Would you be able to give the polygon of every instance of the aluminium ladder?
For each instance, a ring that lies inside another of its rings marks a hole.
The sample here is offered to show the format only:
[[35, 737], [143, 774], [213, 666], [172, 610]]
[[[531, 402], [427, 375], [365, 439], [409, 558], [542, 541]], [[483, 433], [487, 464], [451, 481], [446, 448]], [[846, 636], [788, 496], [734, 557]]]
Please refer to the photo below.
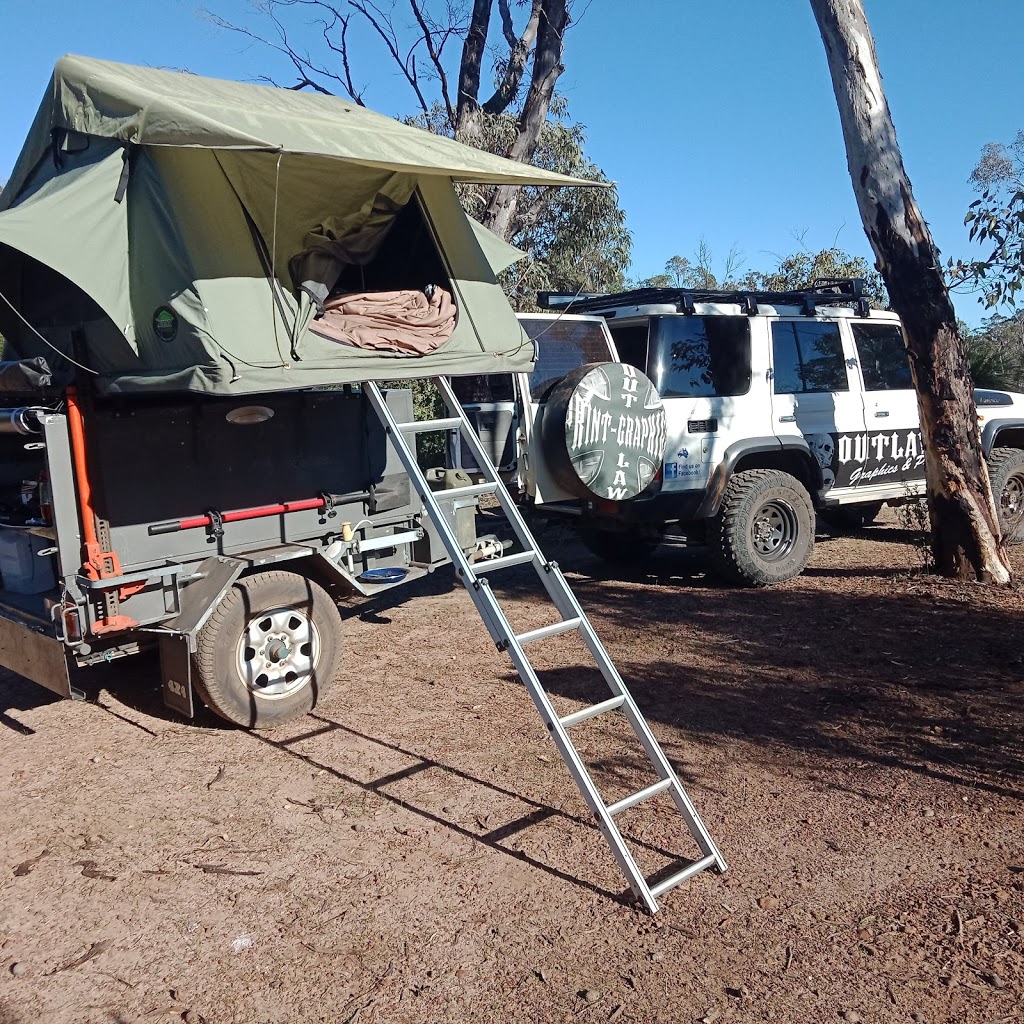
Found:
[[[634, 895], [651, 914], [658, 910], [658, 897], [708, 867], [721, 873], [728, 867], [556, 563], [546, 561], [445, 377], [434, 378], [449, 415], [445, 418], [404, 422], [396, 421], [376, 382], [364, 382], [363, 388], [416, 489], [424, 510], [440, 535], [449, 556], [499, 651], [508, 653], [592, 813]], [[486, 482], [437, 492], [442, 501], [494, 493], [523, 550], [473, 563], [464, 553], [416, 459], [414, 436], [427, 431], [457, 432], [467, 445]], [[659, 777], [657, 782], [612, 803], [606, 805], [571, 739], [569, 729], [589, 718], [621, 709]], [[651, 797], [668, 792], [702, 854], [701, 858], [655, 883], [644, 876], [615, 821], [615, 816]], [[586, 645], [612, 694], [609, 699], [559, 717], [525, 651], [528, 644], [568, 632], [577, 632]], [[513, 566], [532, 564], [561, 620], [516, 635], [488, 582], [487, 575]]]

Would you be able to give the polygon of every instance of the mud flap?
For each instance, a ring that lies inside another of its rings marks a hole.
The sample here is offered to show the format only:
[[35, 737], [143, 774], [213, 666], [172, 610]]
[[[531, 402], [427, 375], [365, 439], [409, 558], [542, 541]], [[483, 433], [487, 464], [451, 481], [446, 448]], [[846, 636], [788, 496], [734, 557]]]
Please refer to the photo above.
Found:
[[60, 640], [27, 623], [4, 614], [0, 618], [0, 665], [64, 697], [82, 698], [83, 694], [72, 687], [65, 646]]
[[159, 645], [163, 699], [165, 706], [190, 719], [194, 717], [193, 692], [191, 677], [191, 655], [188, 635], [181, 633], [167, 633], [160, 636]]

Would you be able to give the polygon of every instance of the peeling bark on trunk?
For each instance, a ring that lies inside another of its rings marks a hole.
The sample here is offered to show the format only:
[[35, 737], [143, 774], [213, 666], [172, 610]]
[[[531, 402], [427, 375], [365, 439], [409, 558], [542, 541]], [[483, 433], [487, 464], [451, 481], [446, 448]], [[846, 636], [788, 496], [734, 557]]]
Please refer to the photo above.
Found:
[[932, 237], [911, 192], [882, 85], [874, 45], [861, 0], [810, 0], [824, 43], [843, 128], [850, 173], [862, 220], [895, 310], [902, 319], [918, 400], [926, 457], [928, 496], [936, 568], [943, 576], [1006, 583], [1011, 574], [999, 536], [998, 521], [989, 486], [967, 358]]

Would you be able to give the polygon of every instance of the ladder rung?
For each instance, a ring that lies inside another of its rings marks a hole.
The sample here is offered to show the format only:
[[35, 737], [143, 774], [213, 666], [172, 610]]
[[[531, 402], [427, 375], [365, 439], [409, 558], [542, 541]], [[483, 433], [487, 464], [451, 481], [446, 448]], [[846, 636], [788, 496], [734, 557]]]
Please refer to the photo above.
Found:
[[560, 718], [562, 726], [568, 728], [590, 718], [621, 707], [625, 700], [625, 695], [620, 695]]
[[578, 629], [583, 622], [579, 617], [575, 617], [532, 630], [516, 636], [516, 640], [523, 646], [533, 642]]
[[435, 498], [439, 500], [456, 499], [473, 496], [496, 493], [497, 484], [493, 482], [485, 483], [468, 485], [434, 491]]
[[463, 421], [458, 416], [449, 418], [433, 419], [400, 423], [395, 424], [401, 432], [413, 434], [423, 432], [455, 429], [461, 427]]
[[656, 898], [684, 881], [688, 878], [707, 868], [714, 866], [717, 861], [716, 855], [710, 854], [667, 878], [655, 885], [650, 887], [651, 894]]
[[471, 564], [475, 574], [480, 575], [493, 569], [502, 569], [530, 562], [536, 557], [536, 552], [531, 550], [479, 561]]
[[613, 816], [633, 806], [670, 788], [672, 779], [662, 779], [657, 782], [612, 804], [607, 807], [608, 812]]

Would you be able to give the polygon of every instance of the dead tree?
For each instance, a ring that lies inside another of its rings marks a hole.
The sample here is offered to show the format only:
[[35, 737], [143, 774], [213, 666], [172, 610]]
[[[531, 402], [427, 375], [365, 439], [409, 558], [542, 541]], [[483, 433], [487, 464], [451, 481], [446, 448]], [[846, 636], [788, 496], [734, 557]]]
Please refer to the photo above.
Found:
[[969, 366], [933, 239], [914, 199], [883, 90], [874, 43], [861, 0], [810, 0], [824, 43], [841, 120], [852, 182], [863, 223], [895, 311], [901, 316], [917, 394], [926, 458], [928, 498], [936, 570], [949, 577], [1006, 583], [1010, 576], [984, 460]]
[[[274, 26], [274, 37], [269, 38], [207, 10], [207, 16], [216, 24], [266, 43], [289, 59], [299, 76], [293, 88], [340, 89], [356, 103], [363, 104], [363, 90], [356, 84], [350, 35], [354, 17], [377, 36], [409, 85], [424, 117], [434, 127], [469, 145], [528, 163], [534, 158], [548, 116], [557, 80], [564, 70], [562, 62], [564, 35], [570, 20], [571, 0], [529, 0], [529, 14], [522, 30], [516, 30], [512, 0], [472, 0], [467, 16], [460, 5], [436, 3], [441, 15], [432, 14], [429, 0], [406, 0], [408, 26], [399, 23], [398, 3], [387, 7], [370, 0], [267, 0], [260, 6]], [[478, 218], [497, 235], [509, 239], [514, 230], [522, 188], [501, 186], [492, 189]], [[313, 59], [308, 49], [292, 40], [289, 15], [299, 9], [317, 13], [328, 60]], [[494, 67], [498, 77], [492, 94], [480, 97], [486, 59], [488, 73]], [[496, 53], [489, 40], [495, 6], [500, 20], [501, 43]], [[463, 45], [456, 75], [449, 69], [450, 44], [461, 39]], [[495, 132], [495, 118], [505, 115], [509, 120]], [[436, 87], [439, 98], [437, 105], [428, 99]]]

